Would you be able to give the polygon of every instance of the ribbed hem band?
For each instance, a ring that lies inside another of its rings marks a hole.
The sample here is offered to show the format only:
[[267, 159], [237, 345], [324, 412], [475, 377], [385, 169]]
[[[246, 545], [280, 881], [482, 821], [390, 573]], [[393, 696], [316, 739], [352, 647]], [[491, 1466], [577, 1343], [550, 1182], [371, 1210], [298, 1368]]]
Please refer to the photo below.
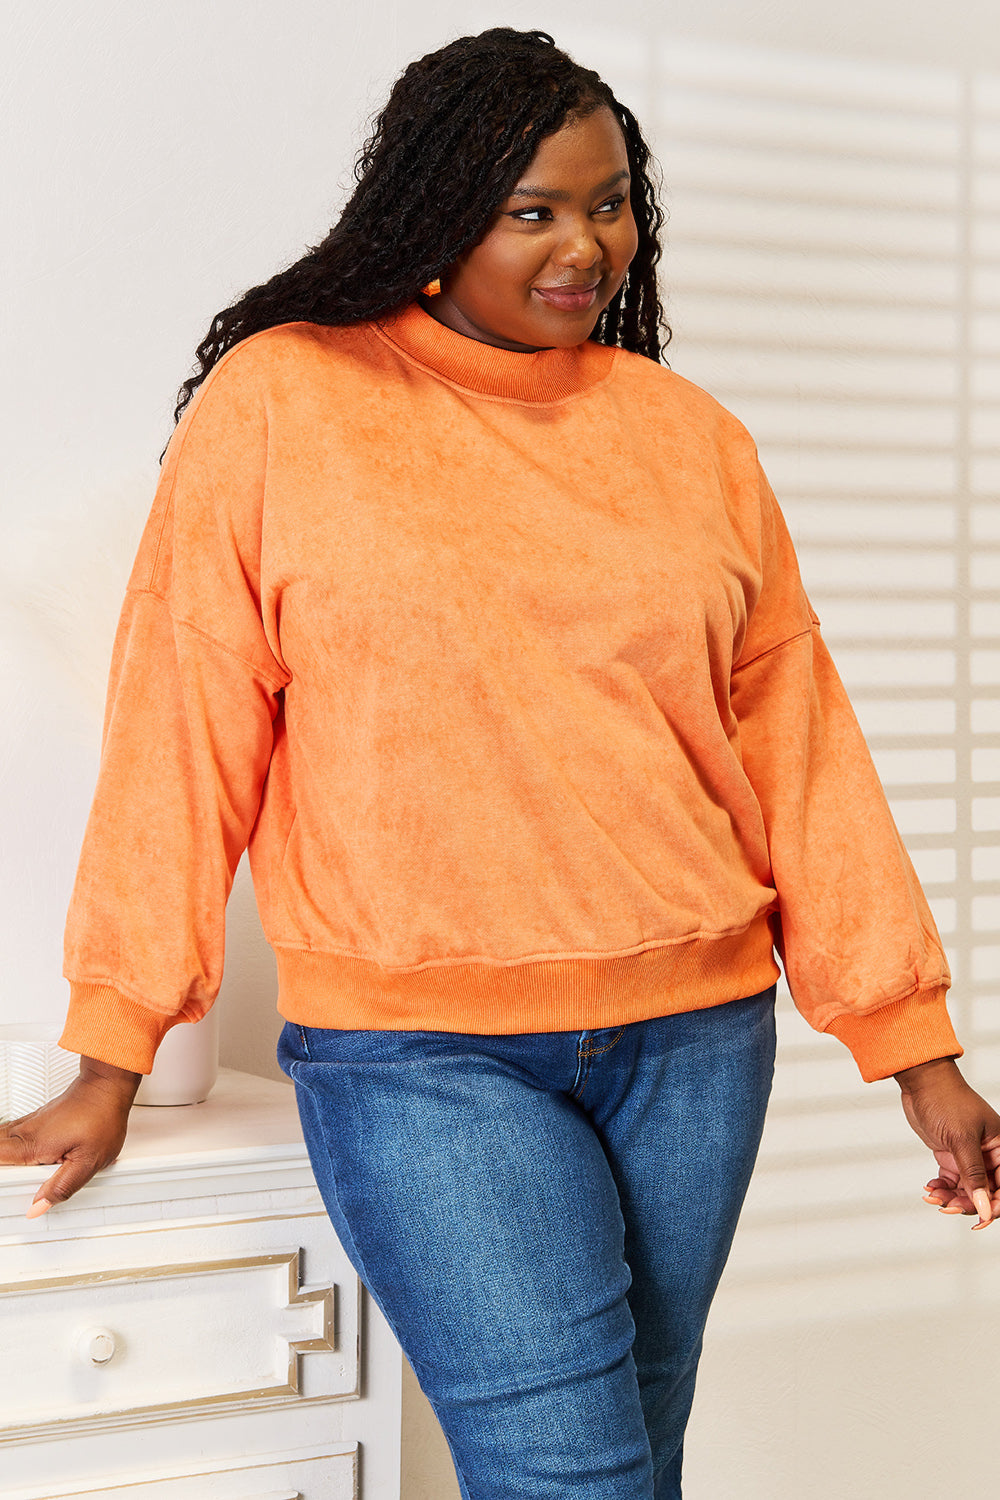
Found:
[[334, 1029], [439, 1030], [487, 1036], [602, 1028], [672, 1013], [700, 1009], [761, 992], [778, 978], [767, 917], [763, 914], [746, 930], [724, 938], [653, 947], [636, 952], [598, 957], [565, 957], [504, 963], [462, 962], [388, 971], [372, 961], [317, 952], [276, 948], [279, 982], [278, 1010], [286, 1019], [304, 1025]]

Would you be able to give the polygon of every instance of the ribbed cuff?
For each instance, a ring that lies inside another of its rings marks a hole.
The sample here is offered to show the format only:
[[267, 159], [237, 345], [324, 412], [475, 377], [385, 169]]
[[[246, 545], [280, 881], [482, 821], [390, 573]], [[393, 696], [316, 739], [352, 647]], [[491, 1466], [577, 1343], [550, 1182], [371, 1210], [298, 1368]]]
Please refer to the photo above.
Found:
[[111, 985], [70, 982], [71, 995], [68, 1016], [58, 1044], [66, 1050], [135, 1072], [147, 1074], [151, 1071], [156, 1050], [165, 1033], [184, 1017], [158, 1013], [123, 995]]
[[832, 1021], [826, 1029], [850, 1049], [866, 1083], [887, 1078], [902, 1070], [937, 1058], [962, 1056], [963, 1050], [956, 1037], [945, 1003], [946, 988], [942, 986], [919, 991], [864, 1016], [844, 1014]]

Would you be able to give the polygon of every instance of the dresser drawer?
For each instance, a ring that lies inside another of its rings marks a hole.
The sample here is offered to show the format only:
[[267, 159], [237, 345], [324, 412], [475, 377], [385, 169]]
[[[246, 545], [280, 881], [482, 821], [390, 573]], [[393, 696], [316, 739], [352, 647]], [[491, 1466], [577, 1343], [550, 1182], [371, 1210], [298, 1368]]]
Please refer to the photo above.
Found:
[[357, 1450], [353, 1444], [342, 1451], [315, 1457], [292, 1456], [283, 1460], [269, 1459], [223, 1467], [169, 1473], [135, 1482], [109, 1477], [86, 1488], [54, 1488], [18, 1492], [13, 1500], [355, 1500], [357, 1493]]
[[0, 1294], [5, 1334], [0, 1349], [0, 1443], [69, 1424], [163, 1420], [192, 1413], [349, 1397], [358, 1391], [358, 1282], [322, 1215], [304, 1215], [96, 1235], [33, 1248], [32, 1260], [14, 1265], [0, 1252]]

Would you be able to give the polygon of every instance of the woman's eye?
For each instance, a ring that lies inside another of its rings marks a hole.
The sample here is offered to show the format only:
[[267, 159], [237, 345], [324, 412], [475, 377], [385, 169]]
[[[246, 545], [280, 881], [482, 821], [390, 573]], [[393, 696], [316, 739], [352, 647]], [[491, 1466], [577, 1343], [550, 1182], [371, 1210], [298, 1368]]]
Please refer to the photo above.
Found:
[[[509, 216], [521, 222], [536, 223], [544, 222], [553, 219], [552, 209], [544, 205], [512, 211]], [[626, 201], [623, 195], [616, 195], [601, 204], [593, 211], [595, 215], [611, 215], [618, 212]]]

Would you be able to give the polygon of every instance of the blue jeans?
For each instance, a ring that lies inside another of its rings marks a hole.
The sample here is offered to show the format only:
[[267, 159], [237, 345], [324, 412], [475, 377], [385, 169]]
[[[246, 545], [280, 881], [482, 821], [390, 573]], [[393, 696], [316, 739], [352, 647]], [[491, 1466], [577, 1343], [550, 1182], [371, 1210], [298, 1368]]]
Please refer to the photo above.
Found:
[[431, 1032], [321, 1030], [285, 1024], [278, 1059], [295, 1084], [305, 1137], [320, 1191], [343, 1247], [392, 1327], [445, 1431], [465, 1500], [674, 1500], [680, 1496], [681, 1451], [708, 1310], [729, 1250], [761, 1135], [774, 1061], [773, 992], [694, 1012], [595, 1031], [486, 1036]]

